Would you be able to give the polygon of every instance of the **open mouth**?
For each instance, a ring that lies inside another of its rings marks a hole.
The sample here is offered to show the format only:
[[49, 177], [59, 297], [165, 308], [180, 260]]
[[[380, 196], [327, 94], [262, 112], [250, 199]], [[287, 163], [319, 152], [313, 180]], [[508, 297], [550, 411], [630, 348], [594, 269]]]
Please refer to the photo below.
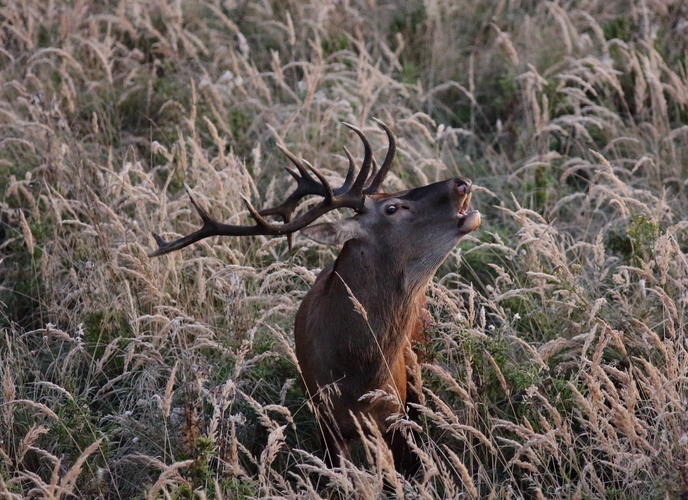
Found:
[[476, 210], [469, 210], [469, 205], [471, 197], [470, 193], [464, 197], [456, 217], [458, 221], [458, 227], [463, 234], [476, 230], [480, 225], [481, 219], [480, 213]]
[[467, 214], [470, 201], [472, 195], [470, 193], [466, 195], [465, 196], [458, 212], [457, 215], [458, 218], [462, 218], [466, 216]]

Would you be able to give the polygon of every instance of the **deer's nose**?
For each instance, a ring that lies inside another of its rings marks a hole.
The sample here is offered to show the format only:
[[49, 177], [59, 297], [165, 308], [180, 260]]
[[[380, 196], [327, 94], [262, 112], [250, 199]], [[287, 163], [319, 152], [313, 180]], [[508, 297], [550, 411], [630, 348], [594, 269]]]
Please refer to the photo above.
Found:
[[468, 195], [471, 191], [471, 179], [461, 177], [456, 179], [455, 189], [459, 193], [464, 195]]

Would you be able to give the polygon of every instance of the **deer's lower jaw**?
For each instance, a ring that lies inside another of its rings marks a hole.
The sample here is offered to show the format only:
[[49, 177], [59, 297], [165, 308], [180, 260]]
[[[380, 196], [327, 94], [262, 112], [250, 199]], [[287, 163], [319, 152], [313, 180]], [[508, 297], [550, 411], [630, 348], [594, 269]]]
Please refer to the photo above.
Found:
[[477, 210], [473, 210], [468, 212], [461, 210], [457, 215], [458, 223], [458, 227], [462, 234], [466, 234], [473, 231], [479, 227], [481, 223], [481, 215]]

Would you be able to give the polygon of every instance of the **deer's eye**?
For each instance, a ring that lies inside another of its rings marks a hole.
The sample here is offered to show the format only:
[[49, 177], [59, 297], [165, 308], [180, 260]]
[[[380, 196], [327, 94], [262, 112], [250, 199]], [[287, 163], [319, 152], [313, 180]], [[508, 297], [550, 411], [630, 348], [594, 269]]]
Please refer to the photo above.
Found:
[[397, 209], [396, 205], [391, 205], [386, 208], [386, 213], [390, 215], [393, 214], [397, 211]]

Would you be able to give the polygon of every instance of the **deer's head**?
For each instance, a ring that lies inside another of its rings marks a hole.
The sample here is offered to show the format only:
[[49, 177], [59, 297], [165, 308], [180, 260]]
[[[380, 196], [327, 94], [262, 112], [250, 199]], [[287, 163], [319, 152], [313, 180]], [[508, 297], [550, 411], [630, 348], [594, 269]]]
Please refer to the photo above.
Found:
[[[364, 159], [358, 175], [354, 178], [354, 158], [345, 148], [349, 163], [349, 169], [344, 185], [334, 190], [319, 171], [280, 146], [297, 169], [286, 168], [297, 182], [297, 187], [280, 206], [257, 211], [246, 199], [248, 209], [256, 224], [251, 226], [226, 225], [215, 220], [191, 198], [204, 223], [199, 231], [167, 243], [155, 234], [159, 247], [151, 256], [163, 255], [213, 235], [288, 235], [291, 246], [291, 235], [297, 231], [321, 243], [337, 245], [347, 243], [347, 252], [356, 253], [361, 258], [384, 265], [388, 264], [404, 269], [410, 284], [427, 281], [461, 237], [479, 227], [481, 220], [479, 212], [468, 209], [471, 196], [471, 180], [460, 177], [397, 193], [387, 194], [378, 192], [394, 158], [396, 147], [394, 135], [384, 123], [377, 121], [387, 134], [389, 146], [385, 160], [377, 172], [370, 145], [362, 131], [351, 125], [345, 124], [359, 135], [364, 145]], [[351, 208], [356, 212], [353, 217], [339, 221], [310, 225], [318, 218], [328, 212], [340, 208]], [[322, 201], [312, 208], [294, 219], [293, 215], [300, 200], [309, 195], [322, 196]], [[277, 224], [265, 218], [269, 216], [280, 216], [284, 224]]]

